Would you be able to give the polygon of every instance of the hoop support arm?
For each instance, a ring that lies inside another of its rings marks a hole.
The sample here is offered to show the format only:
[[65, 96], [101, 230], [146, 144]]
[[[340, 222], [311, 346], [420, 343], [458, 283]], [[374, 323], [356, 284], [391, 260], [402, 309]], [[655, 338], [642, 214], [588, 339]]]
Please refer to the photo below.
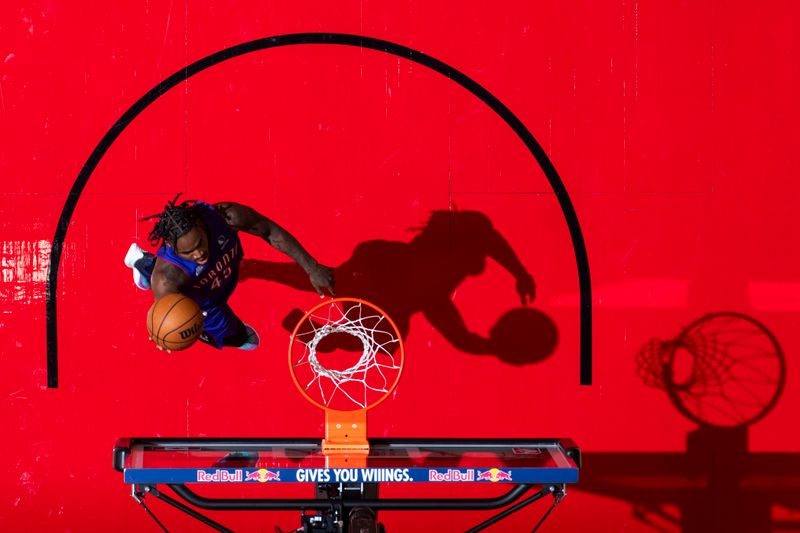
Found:
[[144, 491], [143, 494], [151, 494], [162, 501], [216, 530], [225, 533], [235, 533], [234, 531], [227, 528], [204, 515], [161, 492], [156, 487], [149, 485], [143, 487]]
[[183, 499], [196, 507], [208, 510], [287, 510], [330, 509], [333, 502], [342, 504], [346, 507], [360, 506], [378, 510], [483, 510], [496, 509], [514, 503], [534, 486], [529, 484], [517, 484], [505, 494], [494, 498], [432, 499], [388, 499], [366, 500], [320, 500], [298, 499], [217, 499], [200, 496], [182, 484], [168, 484], [170, 488]]

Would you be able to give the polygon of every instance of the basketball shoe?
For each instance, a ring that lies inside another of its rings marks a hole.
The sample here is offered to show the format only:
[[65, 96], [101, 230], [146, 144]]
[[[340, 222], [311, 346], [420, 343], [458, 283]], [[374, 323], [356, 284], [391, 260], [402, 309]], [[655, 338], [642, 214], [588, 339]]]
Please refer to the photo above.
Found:
[[246, 341], [241, 345], [236, 348], [243, 350], [254, 350], [259, 346], [260, 342], [260, 338], [258, 334], [255, 329], [248, 325], [244, 323], [248, 337]]
[[133, 279], [135, 284], [139, 289], [148, 290], [151, 288], [150, 279], [155, 257], [153, 254], [146, 252], [135, 243], [132, 243], [124, 259], [124, 264], [133, 271]]

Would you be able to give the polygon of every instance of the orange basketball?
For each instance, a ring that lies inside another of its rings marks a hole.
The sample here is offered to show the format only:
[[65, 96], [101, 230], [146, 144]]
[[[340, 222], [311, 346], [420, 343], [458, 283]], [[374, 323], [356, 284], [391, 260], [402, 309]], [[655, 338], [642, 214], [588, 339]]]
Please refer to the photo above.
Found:
[[203, 316], [197, 303], [187, 296], [177, 293], [170, 293], [155, 301], [147, 313], [147, 327], [151, 338], [162, 348], [172, 350], [182, 350], [187, 348], [195, 342], [203, 330]]

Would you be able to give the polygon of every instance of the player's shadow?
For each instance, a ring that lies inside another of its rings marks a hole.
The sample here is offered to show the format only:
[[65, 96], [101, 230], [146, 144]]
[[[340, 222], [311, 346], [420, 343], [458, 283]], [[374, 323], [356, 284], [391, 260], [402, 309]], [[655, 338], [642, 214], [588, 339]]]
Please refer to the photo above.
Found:
[[[704, 316], [688, 327], [677, 338], [666, 341], [653, 340], [644, 347], [637, 358], [640, 376], [650, 385], [664, 389], [678, 411], [700, 426], [687, 435], [685, 453], [610, 452], [584, 453], [581, 480], [575, 488], [632, 503], [634, 516], [657, 531], [682, 531], [686, 533], [703, 533], [714, 531], [770, 532], [777, 529], [799, 530], [800, 520], [789, 520], [788, 513], [800, 511], [800, 453], [755, 453], [748, 450], [749, 427], [773, 410], [781, 394], [785, 380], [785, 359], [777, 340], [762, 324], [747, 316], [735, 313], [717, 313]], [[787, 518], [777, 518], [773, 514], [776, 507], [784, 507]]]
[[[479, 355], [493, 355], [510, 364], [523, 365], [542, 361], [553, 353], [558, 343], [558, 331], [554, 322], [547, 314], [526, 305], [534, 298], [535, 285], [532, 277], [504, 237], [495, 229], [486, 215], [475, 211], [434, 211], [425, 226], [415, 228], [416, 234], [409, 242], [374, 240], [359, 243], [348, 260], [335, 267], [337, 295], [364, 299], [383, 309], [395, 322], [403, 339], [408, 335], [411, 317], [419, 312], [457, 349], [465, 353]], [[486, 337], [470, 330], [451, 297], [458, 286], [470, 276], [478, 276], [484, 271], [488, 259], [492, 259], [510, 273], [508, 291], [516, 291], [521, 305], [500, 316]], [[313, 290], [306, 274], [297, 264], [246, 259], [241, 264], [240, 280], [255, 278], [281, 283], [299, 290]], [[283, 326], [291, 332], [303, 314], [296, 309], [284, 319]]]

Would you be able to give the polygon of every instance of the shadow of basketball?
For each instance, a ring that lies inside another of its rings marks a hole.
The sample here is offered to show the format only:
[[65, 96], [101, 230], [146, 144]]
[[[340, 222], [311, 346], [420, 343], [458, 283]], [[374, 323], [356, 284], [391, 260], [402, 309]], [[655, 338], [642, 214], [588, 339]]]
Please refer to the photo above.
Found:
[[541, 362], [553, 353], [558, 343], [558, 330], [553, 320], [543, 312], [532, 308], [516, 308], [502, 315], [491, 329], [489, 335], [489, 343], [492, 354], [509, 364], [521, 365]]

